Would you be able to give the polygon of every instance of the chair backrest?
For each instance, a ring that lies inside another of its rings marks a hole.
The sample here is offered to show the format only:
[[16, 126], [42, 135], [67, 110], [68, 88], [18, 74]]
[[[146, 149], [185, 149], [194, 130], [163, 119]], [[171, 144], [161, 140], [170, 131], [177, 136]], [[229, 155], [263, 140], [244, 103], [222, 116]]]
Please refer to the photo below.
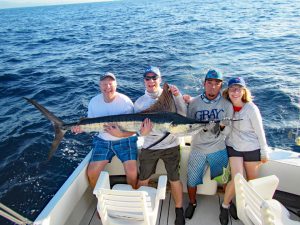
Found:
[[110, 190], [106, 190], [104, 189], [100, 191], [98, 199], [98, 210], [101, 216], [102, 222], [108, 221], [110, 225], [111, 221], [115, 224], [125, 224], [127, 220], [129, 224], [136, 222], [140, 222], [141, 224], [145, 224], [150, 225], [150, 219], [149, 214], [152, 210], [151, 200], [147, 193], [143, 191], [132, 191]]
[[274, 192], [273, 188], [268, 185], [268, 181], [272, 183], [278, 183], [278, 178], [274, 175], [267, 177], [263, 178], [259, 178], [258, 183], [263, 184], [263, 186], [256, 184], [252, 186], [247, 182], [241, 174], [237, 174], [234, 179], [235, 184], [236, 198], [237, 210], [238, 216], [243, 223], [247, 225], [253, 225], [251, 224], [259, 225], [263, 224], [274, 225], [276, 224], [274, 215], [269, 205], [265, 199], [254, 189], [255, 185], [261, 193], [267, 195], [265, 196], [270, 196], [270, 193], [268, 193], [268, 189], [271, 193], [275, 193]]
[[158, 217], [159, 206], [160, 200], [165, 199], [166, 186], [167, 182], [167, 176], [161, 176], [159, 177], [157, 189], [143, 186], [136, 190], [132, 189], [131, 185], [122, 184], [118, 184], [113, 187], [113, 189], [110, 189], [109, 175], [106, 171], [102, 171], [99, 177], [95, 188], [93, 192], [96, 196], [98, 200], [97, 207], [103, 225], [127, 225], [155, 225]]

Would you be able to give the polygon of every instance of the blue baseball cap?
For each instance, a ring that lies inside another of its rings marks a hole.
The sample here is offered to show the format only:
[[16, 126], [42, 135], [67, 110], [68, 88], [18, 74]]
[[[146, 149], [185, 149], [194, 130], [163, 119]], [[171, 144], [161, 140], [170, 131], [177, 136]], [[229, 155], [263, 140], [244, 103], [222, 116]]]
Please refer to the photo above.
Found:
[[160, 77], [161, 75], [159, 68], [154, 66], [149, 66], [145, 69], [144, 74], [143, 76], [145, 77], [148, 73], [153, 73]]
[[231, 78], [228, 82], [228, 87], [232, 86], [233, 85], [239, 85], [243, 87], [247, 87], [246, 86], [245, 80], [241, 77], [236, 77], [238, 78]]
[[207, 73], [205, 77], [205, 80], [210, 79], [215, 79], [223, 81], [223, 74], [220, 72], [213, 69], [210, 69]]

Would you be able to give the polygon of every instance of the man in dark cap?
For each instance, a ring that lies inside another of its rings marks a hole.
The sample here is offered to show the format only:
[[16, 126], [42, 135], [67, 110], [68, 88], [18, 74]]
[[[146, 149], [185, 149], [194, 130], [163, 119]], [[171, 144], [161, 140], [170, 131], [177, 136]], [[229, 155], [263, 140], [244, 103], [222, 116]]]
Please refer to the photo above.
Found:
[[[110, 162], [115, 155], [122, 161], [124, 168], [128, 184], [130, 184], [135, 189], [137, 181], [137, 167], [136, 163], [137, 155], [137, 136], [132, 136], [134, 132], [121, 131], [118, 127], [113, 124], [107, 124], [105, 130], [94, 137], [93, 144], [92, 155], [87, 169], [87, 173], [90, 185], [94, 188], [101, 171], [105, 169], [106, 164]], [[88, 106], [88, 116], [89, 118], [133, 113], [134, 109], [133, 104], [129, 97], [116, 91], [117, 87], [117, 83], [115, 75], [112, 73], [108, 72], [101, 76], [99, 81], [100, 93], [91, 99]], [[72, 129], [75, 133], [81, 132], [80, 127], [77, 126]]]

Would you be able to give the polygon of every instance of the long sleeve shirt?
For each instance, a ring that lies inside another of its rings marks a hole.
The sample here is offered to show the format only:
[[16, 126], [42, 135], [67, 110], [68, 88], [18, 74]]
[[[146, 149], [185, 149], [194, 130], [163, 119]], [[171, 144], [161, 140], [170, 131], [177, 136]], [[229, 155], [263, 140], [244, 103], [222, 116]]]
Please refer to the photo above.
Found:
[[[201, 94], [190, 101], [192, 102], [189, 103], [187, 115], [190, 118], [195, 119], [200, 121], [204, 121], [221, 120], [225, 118], [232, 118], [233, 112], [233, 108], [231, 103], [227, 100], [221, 97], [217, 100], [209, 102], [205, 101]], [[219, 136], [209, 130], [205, 132], [202, 130], [192, 136], [191, 147], [193, 151], [201, 151], [206, 154], [212, 153], [226, 148], [225, 143], [225, 139], [227, 135], [231, 132], [231, 126], [227, 126], [220, 132]]]
[[262, 118], [259, 110], [257, 106], [252, 102], [247, 102], [239, 112], [234, 112], [234, 119], [242, 119], [239, 121], [233, 122], [232, 131], [228, 137], [226, 141], [226, 145], [233, 147], [237, 151], [245, 152], [260, 149], [261, 151], [261, 156], [266, 156], [268, 147], [267, 144], [265, 134], [263, 127]]
[[[161, 93], [155, 97], [150, 95], [146, 91], [144, 95], [138, 98], [134, 104], [134, 109], [135, 113], [137, 113], [148, 108], [155, 103], [158, 99]], [[159, 143], [149, 149], [153, 150], [164, 149], [174, 147], [180, 144], [179, 138], [173, 135], [169, 134], [166, 138]], [[164, 134], [153, 131], [151, 131], [150, 134], [144, 137], [144, 141], [143, 148], [146, 148], [157, 141], [162, 138]], [[176, 105], [179, 110], [181, 115], [186, 116], [186, 107], [181, 94], [177, 96], [173, 96]]]

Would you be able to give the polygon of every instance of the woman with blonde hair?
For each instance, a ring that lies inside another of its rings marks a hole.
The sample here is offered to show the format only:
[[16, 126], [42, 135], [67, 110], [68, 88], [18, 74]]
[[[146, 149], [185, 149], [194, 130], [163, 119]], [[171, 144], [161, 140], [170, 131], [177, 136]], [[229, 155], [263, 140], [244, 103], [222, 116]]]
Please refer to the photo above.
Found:
[[241, 120], [232, 123], [232, 133], [226, 138], [227, 153], [228, 153], [232, 179], [228, 184], [226, 188], [223, 202], [220, 208], [220, 214], [219, 218], [222, 225], [228, 225], [229, 214], [235, 219], [237, 219], [236, 207], [234, 205], [231, 201], [235, 194], [234, 184], [233, 179], [236, 174], [246, 172], [246, 179], [249, 180], [254, 179], [258, 177], [258, 169], [261, 164], [267, 161], [267, 152], [268, 146], [266, 141], [265, 134], [263, 127], [262, 118], [259, 109], [252, 101], [251, 93], [247, 87], [243, 78], [239, 77], [235, 78], [231, 78], [228, 82], [228, 87], [223, 93], [223, 97], [227, 99], [232, 103], [234, 111], [234, 119]]

